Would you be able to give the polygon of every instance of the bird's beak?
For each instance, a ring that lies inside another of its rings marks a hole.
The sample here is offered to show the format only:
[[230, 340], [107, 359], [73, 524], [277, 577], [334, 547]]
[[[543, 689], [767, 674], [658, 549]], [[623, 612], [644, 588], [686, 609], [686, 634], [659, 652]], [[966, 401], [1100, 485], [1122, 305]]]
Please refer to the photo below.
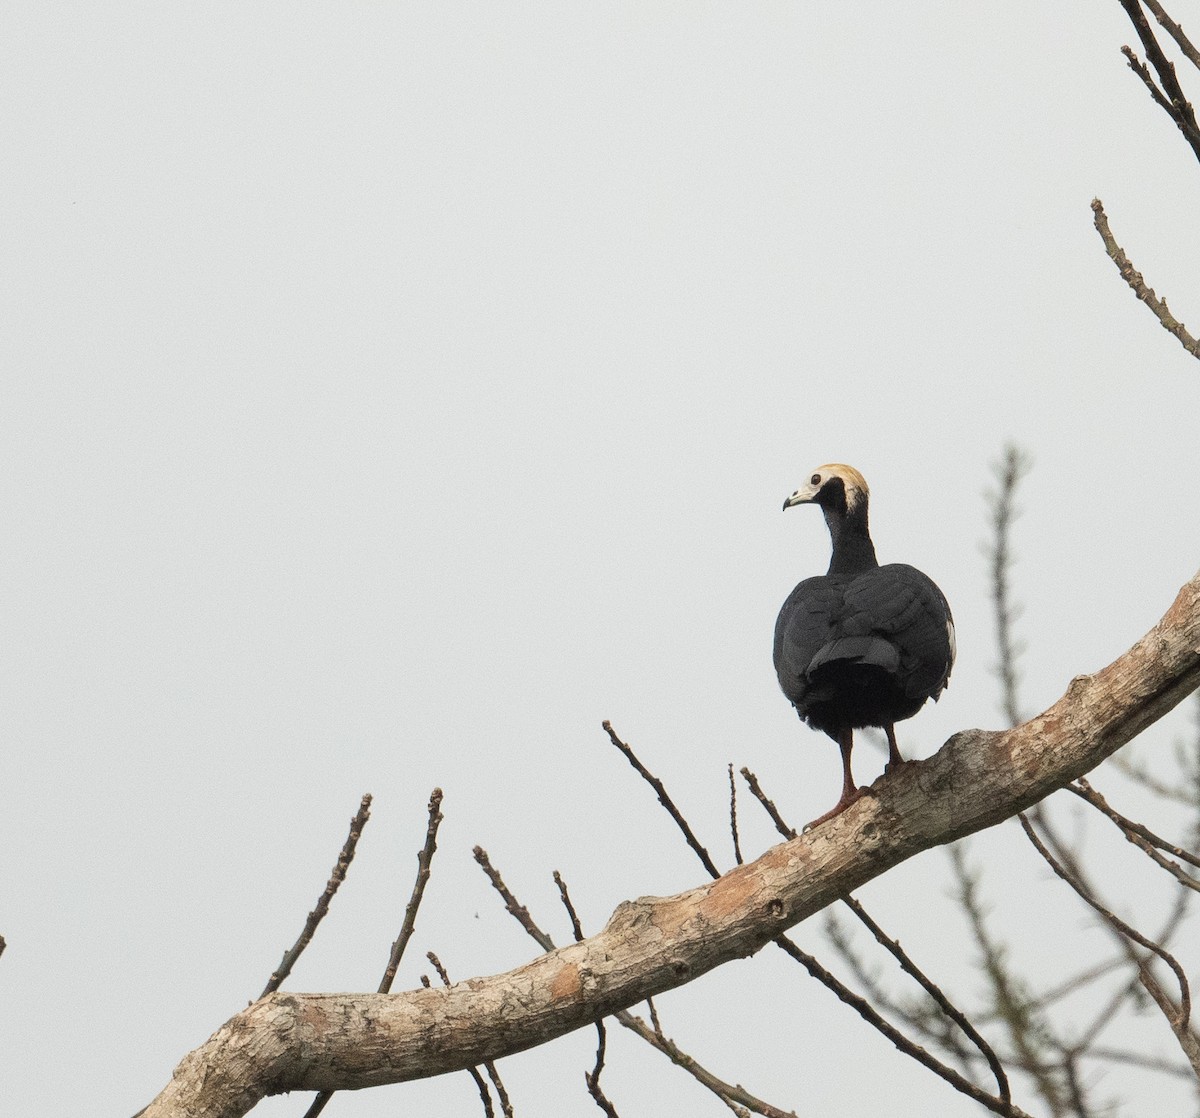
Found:
[[782, 509], [784, 511], [796, 505], [806, 503], [810, 503], [812, 499], [811, 495], [802, 490], [797, 490], [786, 499], [783, 504]]

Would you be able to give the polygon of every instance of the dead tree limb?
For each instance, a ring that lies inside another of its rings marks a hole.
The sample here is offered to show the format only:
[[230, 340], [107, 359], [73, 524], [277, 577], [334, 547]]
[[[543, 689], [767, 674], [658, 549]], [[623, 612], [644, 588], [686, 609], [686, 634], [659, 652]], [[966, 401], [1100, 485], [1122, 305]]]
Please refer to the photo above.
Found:
[[911, 763], [876, 782], [871, 793], [834, 819], [707, 883], [672, 897], [623, 902], [598, 935], [547, 953], [505, 974], [465, 980], [445, 989], [422, 989], [396, 994], [271, 994], [233, 1017], [179, 1065], [171, 1082], [144, 1112], [147, 1118], [240, 1118], [265, 1096], [286, 1091], [357, 1089], [439, 1075], [531, 1048], [664, 991], [685, 984], [719, 965], [755, 953], [776, 936], [920, 851], [993, 826], [1095, 767], [1200, 686], [1200, 572], [1181, 591], [1161, 621], [1129, 650], [1097, 674], [1074, 678], [1061, 700], [1030, 720], [1008, 731], [967, 730], [956, 734], [930, 759]]

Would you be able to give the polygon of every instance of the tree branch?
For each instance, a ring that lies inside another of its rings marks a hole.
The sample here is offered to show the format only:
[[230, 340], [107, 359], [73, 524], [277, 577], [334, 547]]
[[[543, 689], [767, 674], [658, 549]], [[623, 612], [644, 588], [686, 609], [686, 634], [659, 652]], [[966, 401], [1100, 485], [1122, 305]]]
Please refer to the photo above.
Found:
[[1094, 215], [1094, 224], [1104, 243], [1106, 251], [1139, 300], [1143, 301], [1152, 311], [1165, 329], [1176, 337], [1185, 350], [1194, 357], [1200, 358], [1200, 342], [1189, 333], [1184, 325], [1172, 315], [1165, 300], [1160, 300], [1152, 289], [1145, 282], [1141, 273], [1136, 270], [1122, 248], [1117, 243], [1111, 231], [1101, 200], [1095, 197], [1091, 204]]
[[272, 994], [236, 1015], [180, 1063], [171, 1082], [145, 1111], [146, 1118], [239, 1118], [267, 1095], [293, 1090], [357, 1089], [443, 1074], [531, 1048], [697, 977], [724, 963], [753, 954], [788, 928], [921, 851], [992, 826], [1092, 769], [1200, 686], [1200, 578], [1199, 574], [1184, 586], [1160, 623], [1106, 669], [1073, 680], [1064, 696], [1040, 715], [1009, 731], [966, 730], [952, 736], [933, 758], [911, 763], [876, 782], [869, 794], [839, 816], [712, 881], [673, 897], [624, 901], [598, 935], [547, 953], [505, 974], [462, 981], [447, 989], [420, 989], [398, 994]]

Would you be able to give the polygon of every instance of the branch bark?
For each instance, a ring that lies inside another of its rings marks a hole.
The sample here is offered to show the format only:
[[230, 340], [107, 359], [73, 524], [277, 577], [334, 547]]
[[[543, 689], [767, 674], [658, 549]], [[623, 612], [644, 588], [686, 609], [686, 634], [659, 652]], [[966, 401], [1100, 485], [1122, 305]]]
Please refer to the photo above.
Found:
[[667, 898], [646, 897], [620, 904], [602, 932], [499, 975], [462, 981], [446, 989], [420, 989], [398, 994], [271, 994], [240, 1012], [180, 1063], [169, 1086], [144, 1111], [145, 1118], [240, 1118], [267, 1095], [296, 1090], [350, 1090], [417, 1079], [466, 1068], [536, 1046], [695, 978], [724, 963], [753, 954], [787, 929], [918, 852], [992, 826], [1086, 773], [1200, 687], [1200, 572], [1182, 590], [1159, 624], [1102, 672], [1074, 679], [1061, 699], [1037, 717], [1007, 731], [966, 730], [952, 736], [934, 757], [907, 765], [877, 782], [869, 794], [836, 818], [695, 889]]

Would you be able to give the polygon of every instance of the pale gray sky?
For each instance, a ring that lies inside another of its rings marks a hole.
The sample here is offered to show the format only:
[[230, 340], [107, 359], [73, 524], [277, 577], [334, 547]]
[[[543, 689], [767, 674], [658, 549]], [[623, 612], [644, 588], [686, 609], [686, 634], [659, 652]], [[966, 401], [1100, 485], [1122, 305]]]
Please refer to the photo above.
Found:
[[[599, 729], [606, 717], [635, 745], [728, 864], [725, 764], [751, 765], [795, 821], [823, 812], [838, 793], [837, 748], [799, 723], [777, 690], [769, 657], [774, 614], [796, 580], [824, 569], [828, 545], [819, 515], [779, 506], [816, 463], [846, 460], [868, 476], [879, 556], [920, 565], [945, 589], [958, 620], [960, 660], [944, 700], [901, 728], [905, 749], [927, 756], [956, 728], [999, 725], [982, 556], [989, 463], [1012, 438], [1036, 457], [1017, 536], [1028, 708], [1052, 702], [1075, 673], [1099, 668], [1155, 622], [1196, 567], [1200, 370], [1123, 287], [1091, 226], [1090, 198], [1103, 196], [1119, 239], [1180, 316], [1195, 327], [1200, 168], [1117, 53], [1131, 34], [1117, 5], [679, 3], [35, 4], [10, 7], [0, 68], [3, 210], [0, 447], [0, 796], [1, 1070], [7, 1114], [130, 1114], [160, 1090], [178, 1060], [259, 991], [320, 891], [362, 791], [377, 797], [358, 861], [291, 989], [374, 989], [409, 892], [430, 788], [444, 787], [446, 817], [431, 890], [397, 988], [415, 985], [433, 948], [457, 978], [510, 968], [536, 951], [502, 911], [469, 854], [481, 842], [542, 923], [567, 938], [549, 872], [563, 871], [590, 932], [627, 896], [678, 891], [704, 875]], [[726, 968], [659, 1003], [666, 1030], [717, 1072], [800, 1114], [973, 1115], [972, 1105], [898, 1055], [795, 968], [766, 957]], [[943, 908], [944, 856], [934, 851], [862, 891], [890, 929], [969, 1001], [972, 955]], [[1003, 864], [1031, 911], [1010, 928], [1018, 958], [1065, 966], [1103, 943], [1005, 827], [975, 841], [980, 862]], [[595, 1044], [590, 1031], [501, 1064], [521, 1118], [597, 1114], [581, 1083]], [[654, 1056], [612, 1036], [607, 1086], [622, 1115], [726, 1112]], [[465, 1075], [336, 1099], [330, 1115], [481, 1114], [473, 1085]], [[756, 853], [775, 840], [745, 806], [745, 842]], [[307, 1099], [268, 1101], [255, 1114], [300, 1116]], [[859, 775], [872, 780], [881, 759], [864, 747]]]

